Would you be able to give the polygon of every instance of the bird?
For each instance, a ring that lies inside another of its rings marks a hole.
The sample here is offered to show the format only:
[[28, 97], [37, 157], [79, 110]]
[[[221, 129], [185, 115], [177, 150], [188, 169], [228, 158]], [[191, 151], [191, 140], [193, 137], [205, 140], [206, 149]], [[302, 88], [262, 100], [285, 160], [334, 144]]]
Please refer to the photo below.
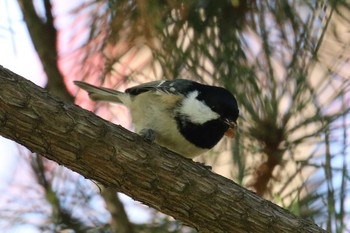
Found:
[[222, 87], [208, 85], [185, 79], [175, 79], [173, 80], [163, 80], [147, 82], [127, 89], [123, 92], [103, 87], [99, 87], [80, 81], [74, 81], [74, 84], [87, 92], [90, 98], [95, 101], [104, 101], [117, 103], [125, 105], [130, 111], [136, 133], [140, 134], [145, 138], [171, 150], [187, 158], [193, 158], [213, 148], [225, 135], [231, 138], [234, 137], [239, 111], [236, 99], [228, 90]]

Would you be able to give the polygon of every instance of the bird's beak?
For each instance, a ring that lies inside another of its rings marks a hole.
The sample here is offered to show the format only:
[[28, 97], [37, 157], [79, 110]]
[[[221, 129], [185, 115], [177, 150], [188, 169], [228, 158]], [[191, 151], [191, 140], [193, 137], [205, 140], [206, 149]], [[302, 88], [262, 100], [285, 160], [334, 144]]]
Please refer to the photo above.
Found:
[[225, 133], [225, 137], [226, 136], [230, 138], [234, 138], [235, 136], [235, 130], [237, 126], [237, 123], [229, 120], [227, 118], [225, 121], [226, 125], [227, 123], [229, 127]]

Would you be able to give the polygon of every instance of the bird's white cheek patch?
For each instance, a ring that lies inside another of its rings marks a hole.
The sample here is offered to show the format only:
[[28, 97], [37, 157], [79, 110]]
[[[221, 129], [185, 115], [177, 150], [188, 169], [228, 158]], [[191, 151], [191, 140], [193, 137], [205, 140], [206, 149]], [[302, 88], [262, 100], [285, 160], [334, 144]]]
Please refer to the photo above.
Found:
[[189, 94], [184, 100], [180, 109], [180, 113], [189, 117], [189, 119], [192, 123], [201, 124], [205, 123], [205, 122], [219, 118], [219, 114], [218, 114], [210, 109], [206, 104], [196, 98], [198, 95], [198, 91], [194, 91]]

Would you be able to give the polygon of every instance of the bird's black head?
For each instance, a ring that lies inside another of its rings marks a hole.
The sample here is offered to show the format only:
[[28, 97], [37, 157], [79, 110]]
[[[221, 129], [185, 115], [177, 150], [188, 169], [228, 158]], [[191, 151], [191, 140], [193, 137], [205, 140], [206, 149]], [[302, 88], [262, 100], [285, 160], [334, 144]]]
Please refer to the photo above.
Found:
[[225, 134], [229, 137], [229, 132], [234, 129], [239, 112], [235, 97], [226, 89], [219, 87], [204, 85], [197, 83], [193, 83], [187, 90], [186, 98], [181, 102], [176, 117], [179, 130], [186, 139], [198, 147], [209, 149], [216, 145]]
[[229, 91], [224, 88], [220, 87], [203, 85], [199, 94], [197, 98], [199, 100], [205, 102], [207, 106], [209, 106], [212, 110], [220, 115], [221, 120], [236, 123], [239, 113], [237, 102], [235, 98]]

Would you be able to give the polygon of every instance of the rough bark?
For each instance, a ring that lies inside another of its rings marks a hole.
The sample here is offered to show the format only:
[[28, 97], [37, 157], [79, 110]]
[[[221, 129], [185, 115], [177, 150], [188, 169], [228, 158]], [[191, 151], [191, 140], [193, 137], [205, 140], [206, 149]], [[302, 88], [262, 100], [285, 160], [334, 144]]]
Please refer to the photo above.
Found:
[[0, 135], [11, 139], [44, 156], [81, 174], [89, 179], [93, 179], [108, 187], [113, 188], [128, 195], [197, 229], [201, 232], [312, 232], [326, 232], [313, 223], [297, 217], [289, 212], [243, 188], [228, 179], [213, 173], [201, 165], [167, 150], [155, 144], [147, 142], [137, 135], [98, 117], [92, 113], [51, 95], [41, 88], [0, 66]]

